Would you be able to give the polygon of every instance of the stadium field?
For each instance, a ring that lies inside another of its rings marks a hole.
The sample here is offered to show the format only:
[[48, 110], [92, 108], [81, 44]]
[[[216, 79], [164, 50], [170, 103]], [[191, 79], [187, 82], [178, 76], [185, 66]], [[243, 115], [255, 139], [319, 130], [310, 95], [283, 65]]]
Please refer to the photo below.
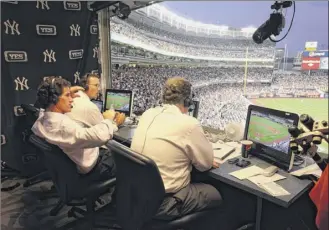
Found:
[[328, 99], [310, 98], [264, 98], [260, 99], [252, 99], [252, 103], [257, 105], [275, 109], [289, 112], [296, 113], [300, 115], [305, 113], [310, 115], [316, 120], [328, 120]]
[[253, 140], [256, 140], [264, 144], [270, 144], [277, 143], [283, 141], [287, 139], [287, 129], [286, 127], [275, 122], [262, 117], [255, 116], [251, 116], [250, 120], [250, 124], [248, 134], [249, 134], [249, 138]]
[[[250, 101], [254, 104], [261, 106], [275, 109], [289, 112], [296, 113], [300, 115], [305, 113], [310, 115], [315, 120], [328, 120], [328, 104], [329, 100], [320, 98], [263, 98], [259, 99], [253, 99]], [[321, 152], [328, 154], [329, 148], [327, 144], [322, 144], [320, 147]]]
[[128, 110], [125, 108], [129, 108], [129, 104], [130, 98], [129, 96], [113, 95], [111, 95], [111, 96], [107, 98], [106, 107], [109, 108], [110, 108], [111, 104], [113, 104], [115, 110]]

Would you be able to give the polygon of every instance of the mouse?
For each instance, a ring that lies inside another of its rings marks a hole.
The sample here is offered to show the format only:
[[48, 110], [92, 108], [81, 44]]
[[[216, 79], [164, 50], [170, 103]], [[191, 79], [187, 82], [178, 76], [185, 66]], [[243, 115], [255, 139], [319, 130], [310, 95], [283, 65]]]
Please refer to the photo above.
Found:
[[276, 166], [269, 166], [269, 167], [263, 170], [262, 175], [267, 177], [271, 177], [272, 176], [278, 171], [278, 167]]

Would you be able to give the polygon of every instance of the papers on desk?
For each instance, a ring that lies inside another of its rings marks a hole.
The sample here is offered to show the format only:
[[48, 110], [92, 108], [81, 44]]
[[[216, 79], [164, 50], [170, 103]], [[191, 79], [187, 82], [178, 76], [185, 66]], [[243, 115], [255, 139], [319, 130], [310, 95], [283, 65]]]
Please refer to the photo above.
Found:
[[250, 181], [255, 184], [259, 186], [261, 184], [266, 184], [266, 183], [278, 181], [287, 178], [277, 173], [270, 177], [268, 177], [261, 175], [256, 175], [248, 178], [246, 178]]
[[222, 160], [223, 160], [229, 156], [230, 154], [234, 153], [235, 149], [236, 148], [225, 144], [215, 143], [213, 144], [214, 158], [216, 158]]
[[281, 196], [290, 195], [290, 193], [281, 186], [278, 184], [274, 182], [270, 182], [266, 183], [257, 185], [262, 188], [272, 195], [273, 196]]
[[322, 171], [316, 163], [313, 164], [308, 166], [292, 172], [289, 174], [296, 176], [309, 175], [313, 175], [318, 177], [319, 178], [321, 177]]
[[257, 175], [261, 174], [263, 171], [263, 169], [254, 165], [255, 166], [250, 166], [250, 167], [235, 171], [229, 174], [241, 180], [243, 180], [251, 177]]

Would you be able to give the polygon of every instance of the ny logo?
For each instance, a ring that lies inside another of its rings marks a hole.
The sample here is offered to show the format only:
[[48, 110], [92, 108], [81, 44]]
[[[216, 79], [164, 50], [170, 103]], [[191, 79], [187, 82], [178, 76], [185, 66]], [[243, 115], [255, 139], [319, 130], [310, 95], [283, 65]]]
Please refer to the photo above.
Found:
[[78, 83], [80, 80], [80, 72], [76, 71], [74, 74], [74, 83]]
[[16, 91], [23, 90], [28, 90], [29, 88], [27, 82], [28, 84], [28, 79], [27, 79], [24, 77], [23, 76], [21, 80], [20, 77], [17, 77], [14, 81], [16, 85], [15, 91], [16, 89]]
[[55, 53], [51, 48], [50, 53], [47, 48], [43, 53], [44, 57], [44, 62], [50, 62], [48, 63], [55, 62], [56, 62]]
[[20, 35], [20, 33], [18, 29], [19, 25], [16, 21], [12, 20], [12, 22], [10, 22], [9, 18], [8, 20], [4, 22], [5, 28], [5, 33], [8, 34], [9, 34], [9, 30], [10, 30], [10, 34], [13, 35], [15, 35], [15, 33], [18, 35]]
[[94, 48], [93, 49], [93, 58], [98, 58], [99, 53], [99, 49], [100, 48], [96, 47]]
[[44, 9], [49, 10], [50, 8], [48, 5], [48, 1], [39, 0], [38, 2], [37, 0], [37, 3], [36, 8], [39, 9], [40, 9], [40, 5], [41, 7], [41, 9], [44, 10]]
[[80, 36], [80, 27], [77, 23], [76, 25], [72, 24], [70, 27], [71, 33], [70, 31], [70, 36]]

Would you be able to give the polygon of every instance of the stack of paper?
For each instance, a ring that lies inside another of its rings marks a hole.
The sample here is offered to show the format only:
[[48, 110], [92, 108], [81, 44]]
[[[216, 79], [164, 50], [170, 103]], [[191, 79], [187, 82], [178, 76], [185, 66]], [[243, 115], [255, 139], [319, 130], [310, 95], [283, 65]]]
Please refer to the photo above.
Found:
[[321, 177], [322, 171], [316, 163], [313, 164], [308, 166], [292, 172], [289, 174], [296, 176], [309, 175], [311, 174], [317, 176], [319, 178]]
[[261, 184], [266, 184], [266, 183], [278, 181], [287, 178], [277, 173], [270, 177], [267, 177], [263, 175], [259, 175], [253, 176], [248, 178], [248, 180], [255, 184], [259, 186]]
[[263, 169], [259, 167], [255, 166], [252, 166], [250, 167], [235, 171], [229, 174], [241, 180], [243, 180], [251, 177], [257, 175], [261, 174], [263, 171]]
[[290, 195], [290, 193], [283, 188], [283, 187], [278, 184], [274, 182], [267, 182], [269, 183], [259, 184], [259, 187], [263, 188], [265, 190], [273, 196], [281, 196]]

